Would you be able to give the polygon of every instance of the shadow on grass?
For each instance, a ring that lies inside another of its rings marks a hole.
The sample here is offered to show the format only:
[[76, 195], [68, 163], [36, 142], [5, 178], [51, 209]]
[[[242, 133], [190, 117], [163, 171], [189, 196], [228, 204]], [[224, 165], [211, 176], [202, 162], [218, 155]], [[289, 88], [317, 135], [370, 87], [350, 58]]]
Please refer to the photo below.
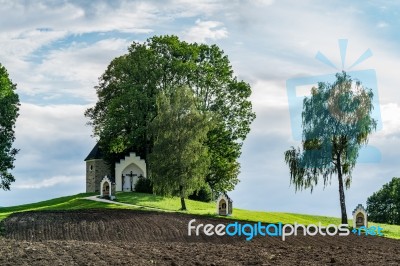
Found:
[[163, 197], [152, 194], [133, 192], [117, 192], [116, 195], [116, 200], [114, 201], [126, 203], [135, 204], [143, 202], [157, 202], [164, 201], [165, 198]]

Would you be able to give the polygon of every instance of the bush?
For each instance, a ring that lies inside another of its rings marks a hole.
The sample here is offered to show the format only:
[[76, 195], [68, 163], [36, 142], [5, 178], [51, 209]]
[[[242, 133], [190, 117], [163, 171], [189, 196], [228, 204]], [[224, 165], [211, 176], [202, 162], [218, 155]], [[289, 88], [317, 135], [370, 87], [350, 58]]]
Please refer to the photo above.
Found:
[[210, 202], [212, 199], [212, 193], [211, 189], [207, 183], [206, 185], [205, 185], [188, 197], [189, 199], [194, 200], [205, 202]]
[[141, 177], [139, 177], [139, 178], [135, 185], [135, 192], [145, 193], [152, 194], [153, 192], [153, 186], [149, 178]]

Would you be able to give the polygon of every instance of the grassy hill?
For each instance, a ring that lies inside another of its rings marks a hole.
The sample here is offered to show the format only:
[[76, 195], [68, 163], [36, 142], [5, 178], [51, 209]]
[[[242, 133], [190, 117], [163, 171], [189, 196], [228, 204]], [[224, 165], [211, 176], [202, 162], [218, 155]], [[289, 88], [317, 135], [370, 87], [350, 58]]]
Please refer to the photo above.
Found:
[[[149, 194], [126, 192], [121, 192], [117, 194], [117, 202], [132, 204], [136, 206], [129, 206], [93, 201], [84, 198], [95, 195], [95, 193], [85, 193], [53, 199], [36, 203], [9, 207], [0, 207], [0, 221], [4, 219], [14, 212], [46, 210], [65, 210], [88, 209], [110, 208], [115, 209], [136, 209], [155, 208], [161, 211], [167, 211], [180, 212], [180, 199], [175, 197], [173, 198], [163, 197]], [[318, 224], [318, 222], [325, 226], [332, 224], [341, 224], [340, 218], [313, 215], [275, 212], [252, 211], [234, 208], [232, 216], [226, 218], [228, 219], [270, 223], [276, 223], [280, 222], [293, 224], [295, 222], [303, 224]], [[216, 206], [214, 202], [208, 203], [191, 200], [186, 200], [188, 211], [182, 212], [184, 213], [211, 216], [215, 216]], [[400, 226], [383, 224], [369, 223], [369, 226], [381, 226], [386, 237], [395, 238], [400, 239]], [[352, 225], [352, 220], [349, 220], [349, 224]]]
[[122, 208], [126, 209], [130, 207], [128, 207], [114, 204], [110, 204], [88, 200], [83, 198], [90, 196], [95, 195], [95, 193], [82, 193], [80, 194], [57, 198], [40, 202], [22, 205], [9, 207], [4, 207], [0, 208], [0, 221], [4, 219], [14, 212], [34, 211], [43, 210], [63, 210], [86, 209], [111, 208]]

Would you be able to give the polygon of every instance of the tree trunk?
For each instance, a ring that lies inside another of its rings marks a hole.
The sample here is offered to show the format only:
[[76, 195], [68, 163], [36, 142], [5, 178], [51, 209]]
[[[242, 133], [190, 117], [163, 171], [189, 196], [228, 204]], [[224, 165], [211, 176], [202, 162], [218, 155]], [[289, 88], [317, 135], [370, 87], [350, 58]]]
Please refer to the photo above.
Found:
[[144, 177], [148, 178], [150, 177], [150, 173], [149, 156], [149, 150], [150, 150], [149, 148], [150, 142], [147, 138], [147, 134], [146, 133], [145, 142], [146, 142], [145, 145], [145, 155], [146, 171], [146, 176]]
[[340, 161], [340, 159], [338, 159], [338, 165], [337, 163], [338, 171], [339, 190], [340, 205], [341, 209], [341, 223], [344, 224], [348, 224], [347, 214], [345, 201], [345, 197], [343, 183], [342, 171]]
[[180, 189], [181, 204], [181, 210], [187, 210], [186, 207], [184, 194], [184, 190], [182, 185], [180, 185], [179, 191]]
[[149, 127], [149, 123], [147, 120], [147, 116], [145, 117], [146, 121], [146, 124], [145, 128], [146, 132], [144, 133], [145, 149], [145, 158], [144, 158], [146, 165], [146, 178], [150, 178], [151, 175], [150, 170], [151, 172], [149, 160], [150, 150], [150, 146]]

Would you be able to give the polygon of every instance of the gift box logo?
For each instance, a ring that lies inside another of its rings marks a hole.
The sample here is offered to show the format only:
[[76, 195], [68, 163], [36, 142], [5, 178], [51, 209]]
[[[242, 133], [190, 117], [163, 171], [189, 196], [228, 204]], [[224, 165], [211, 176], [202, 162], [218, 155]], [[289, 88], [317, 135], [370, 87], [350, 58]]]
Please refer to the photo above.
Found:
[[[341, 71], [325, 56], [321, 52], [317, 52], [316, 59], [327, 65], [336, 69], [336, 72], [328, 74], [322, 75], [302, 77], [287, 79], [286, 86], [289, 104], [292, 134], [294, 140], [301, 141], [302, 139], [302, 122], [303, 100], [306, 96], [300, 92], [306, 90], [310, 92], [312, 87], [321, 82], [326, 82], [332, 84], [336, 79], [336, 73]], [[341, 56], [342, 68], [353, 80], [359, 80], [365, 88], [371, 89], [374, 96], [372, 102], [374, 108], [371, 114], [372, 118], [377, 121], [377, 126], [376, 131], [382, 130], [382, 121], [380, 111], [376, 73], [374, 69], [370, 69], [351, 71], [352, 68], [372, 56], [372, 51], [368, 49], [349, 67], [345, 70], [345, 64], [347, 45], [348, 41], [344, 39], [339, 39], [339, 47]], [[368, 145], [361, 148], [357, 162], [365, 163], [380, 162], [381, 158], [381, 153], [377, 148], [370, 145]]]

